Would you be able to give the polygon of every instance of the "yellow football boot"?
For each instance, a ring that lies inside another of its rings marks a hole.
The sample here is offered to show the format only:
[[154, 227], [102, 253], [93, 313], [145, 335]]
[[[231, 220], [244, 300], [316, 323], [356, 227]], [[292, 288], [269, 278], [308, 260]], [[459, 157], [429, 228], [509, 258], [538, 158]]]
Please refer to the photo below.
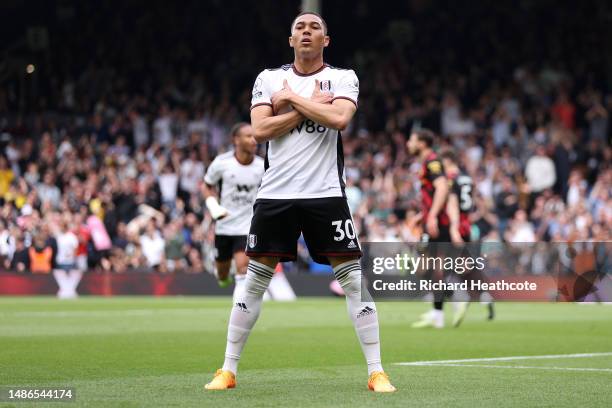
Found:
[[218, 369], [215, 373], [213, 380], [209, 383], [205, 385], [205, 389], [210, 390], [223, 390], [233, 388], [235, 388], [236, 384], [236, 379], [234, 373], [226, 370]]
[[370, 376], [368, 382], [368, 388], [375, 392], [395, 392], [396, 388], [391, 384], [389, 378], [387, 374], [381, 371], [374, 371]]

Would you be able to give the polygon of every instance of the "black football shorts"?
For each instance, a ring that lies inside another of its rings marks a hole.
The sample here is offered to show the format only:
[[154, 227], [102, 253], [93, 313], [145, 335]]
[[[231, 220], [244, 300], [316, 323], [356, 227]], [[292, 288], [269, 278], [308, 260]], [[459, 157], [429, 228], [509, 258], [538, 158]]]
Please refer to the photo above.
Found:
[[254, 205], [254, 212], [249, 233], [246, 244], [246, 254], [251, 257], [261, 256], [280, 257], [281, 262], [294, 261], [297, 256], [297, 240], [302, 233], [311, 256], [316, 263], [329, 264], [328, 257], [361, 257], [361, 250], [356, 231], [346, 199], [342, 197], [330, 197], [310, 199], [258, 199]]
[[246, 235], [228, 236], [230, 235], [215, 235], [215, 261], [227, 261], [232, 259], [234, 253], [244, 251], [246, 243]]

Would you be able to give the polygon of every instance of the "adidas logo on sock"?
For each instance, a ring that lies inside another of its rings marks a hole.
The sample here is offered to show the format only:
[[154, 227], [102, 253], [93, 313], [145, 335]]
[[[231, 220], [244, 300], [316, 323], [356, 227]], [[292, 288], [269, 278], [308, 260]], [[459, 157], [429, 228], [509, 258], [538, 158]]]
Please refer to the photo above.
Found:
[[367, 306], [361, 310], [357, 315], [357, 318], [363, 317], [369, 315], [376, 313], [376, 311], [368, 306]]
[[245, 303], [241, 302], [236, 302], [236, 304], [235, 306], [241, 310], [241, 311], [246, 313], [250, 313], [250, 312], [247, 307]]
[[347, 248], [352, 249], [356, 248], [357, 246], [353, 240], [351, 240], [347, 246]]

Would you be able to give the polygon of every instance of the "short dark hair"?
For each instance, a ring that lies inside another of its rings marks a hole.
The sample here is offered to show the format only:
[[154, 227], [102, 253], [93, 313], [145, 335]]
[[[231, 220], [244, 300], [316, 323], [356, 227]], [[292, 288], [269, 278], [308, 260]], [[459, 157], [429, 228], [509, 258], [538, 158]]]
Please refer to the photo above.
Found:
[[232, 127], [230, 130], [230, 136], [232, 139], [237, 136], [240, 130], [245, 126], [250, 126], [250, 124], [246, 122], [239, 122], [232, 126]]
[[458, 163], [458, 161], [457, 156], [453, 150], [449, 149], [445, 149], [440, 153], [440, 157], [443, 159], [445, 159], [449, 160], [454, 163]]
[[328, 32], [328, 28], [326, 22], [323, 17], [319, 14], [315, 12], [309, 11], [303, 11], [298, 14], [293, 20], [291, 24], [290, 31], [292, 31], [295, 24], [295, 22], [300, 16], [307, 15], [312, 15], [316, 16], [320, 18], [324, 29], [324, 33], [326, 36]]
[[419, 129], [411, 132], [411, 134], [415, 134], [417, 136], [418, 140], [424, 142], [427, 146], [431, 148], [433, 146], [435, 139], [435, 133], [432, 131], [428, 129]]

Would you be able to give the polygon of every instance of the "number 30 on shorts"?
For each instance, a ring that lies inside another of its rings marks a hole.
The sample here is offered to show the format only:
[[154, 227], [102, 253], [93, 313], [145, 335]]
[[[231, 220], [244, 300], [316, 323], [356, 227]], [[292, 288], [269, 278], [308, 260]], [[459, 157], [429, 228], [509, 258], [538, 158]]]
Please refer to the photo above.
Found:
[[[333, 237], [335, 241], [342, 241], [346, 237], [349, 239], [355, 239], [356, 235], [355, 230], [353, 223], [351, 219], [344, 220], [344, 224], [342, 220], [331, 221], [332, 227], [335, 227], [335, 233]], [[343, 228], [344, 225], [344, 230]]]

